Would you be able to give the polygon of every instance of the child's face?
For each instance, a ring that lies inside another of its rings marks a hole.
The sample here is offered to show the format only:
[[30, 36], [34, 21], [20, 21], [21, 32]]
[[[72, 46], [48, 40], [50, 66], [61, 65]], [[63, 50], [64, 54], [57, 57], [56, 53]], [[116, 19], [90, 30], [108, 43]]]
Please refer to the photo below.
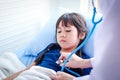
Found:
[[78, 32], [75, 26], [68, 24], [68, 26], [67, 27], [63, 25], [62, 24], [61, 20], [60, 22], [57, 29], [57, 41], [61, 48], [62, 49], [71, 51], [75, 49], [78, 45], [81, 37], [78, 33]]

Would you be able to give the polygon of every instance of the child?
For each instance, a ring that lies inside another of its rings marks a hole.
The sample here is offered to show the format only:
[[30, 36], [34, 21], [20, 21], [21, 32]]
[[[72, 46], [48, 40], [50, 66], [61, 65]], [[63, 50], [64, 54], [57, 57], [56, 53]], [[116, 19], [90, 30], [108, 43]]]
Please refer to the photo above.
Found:
[[[41, 61], [41, 56], [39, 58], [39, 54], [38, 56], [38, 57], [35, 61], [36, 64], [40, 66], [46, 67], [52, 69], [56, 71], [60, 71], [61, 70], [61, 66], [58, 66], [60, 65], [56, 63], [56, 62], [62, 53], [63, 54], [69, 54], [79, 45], [80, 45], [85, 38], [87, 34], [88, 31], [85, 20], [83, 18], [80, 14], [74, 13], [66, 13], [62, 15], [58, 20], [56, 24], [56, 35], [57, 43], [50, 46], [54, 48], [52, 48], [45, 52], [45, 54]], [[86, 69], [82, 69], [78, 68], [77, 69], [69, 68], [72, 70], [76, 72], [82, 76], [88, 74], [89, 74], [90, 71], [87, 71], [86, 73]], [[89, 58], [84, 54], [83, 54], [81, 50], [80, 50], [76, 52], [76, 56], [77, 55], [80, 57], [85, 58]], [[65, 71], [63, 71], [68, 73], [70, 72], [65, 69]], [[71, 74], [75, 76], [77, 75]], [[41, 55], [41, 52], [40, 54]]]

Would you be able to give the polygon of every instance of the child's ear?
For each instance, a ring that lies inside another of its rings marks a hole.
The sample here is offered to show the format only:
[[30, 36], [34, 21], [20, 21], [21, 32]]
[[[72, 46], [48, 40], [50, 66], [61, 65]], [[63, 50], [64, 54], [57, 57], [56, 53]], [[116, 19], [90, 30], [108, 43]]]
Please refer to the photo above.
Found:
[[79, 37], [82, 41], [85, 37], [85, 32], [81, 32], [79, 35]]

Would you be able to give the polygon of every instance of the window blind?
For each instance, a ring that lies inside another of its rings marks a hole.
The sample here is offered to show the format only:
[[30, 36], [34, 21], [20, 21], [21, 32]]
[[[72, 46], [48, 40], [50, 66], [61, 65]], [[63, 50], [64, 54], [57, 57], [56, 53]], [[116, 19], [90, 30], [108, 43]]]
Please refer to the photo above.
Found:
[[28, 42], [36, 35], [40, 28], [43, 21], [49, 17], [50, 12], [50, 8], [51, 7], [47, 6], [51, 4], [47, 1], [49, 0], [42, 0], [42, 3], [41, 0], [0, 0], [0, 54], [2, 54], [4, 52], [8, 51], [13, 52]]

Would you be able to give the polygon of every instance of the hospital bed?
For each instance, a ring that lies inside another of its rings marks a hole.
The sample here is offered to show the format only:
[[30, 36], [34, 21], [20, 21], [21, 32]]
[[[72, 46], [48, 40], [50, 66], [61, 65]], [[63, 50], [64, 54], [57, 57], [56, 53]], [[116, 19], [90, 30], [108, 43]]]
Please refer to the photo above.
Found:
[[[45, 47], [51, 43], [54, 43], [55, 41], [55, 24], [60, 15], [61, 15], [66, 12], [73, 12], [71, 11], [66, 9], [60, 8], [57, 9], [57, 10], [50, 18], [46, 23], [44, 26], [43, 25], [40, 31], [34, 38], [35, 39], [30, 40], [32, 41], [18, 49], [15, 53], [17, 56], [18, 60], [19, 60], [21, 61], [18, 63], [24, 65], [24, 68], [30, 65], [35, 59], [38, 53], [42, 51]], [[83, 52], [90, 57], [93, 57], [94, 53], [94, 45], [93, 47], [94, 43], [93, 45], [94, 39], [94, 34], [93, 34], [85, 45], [86, 46], [82, 47]], [[90, 31], [93, 25], [91, 19], [92, 19], [92, 15], [89, 14], [87, 15], [82, 14], [85, 19], [87, 23], [88, 28], [89, 28]]]

